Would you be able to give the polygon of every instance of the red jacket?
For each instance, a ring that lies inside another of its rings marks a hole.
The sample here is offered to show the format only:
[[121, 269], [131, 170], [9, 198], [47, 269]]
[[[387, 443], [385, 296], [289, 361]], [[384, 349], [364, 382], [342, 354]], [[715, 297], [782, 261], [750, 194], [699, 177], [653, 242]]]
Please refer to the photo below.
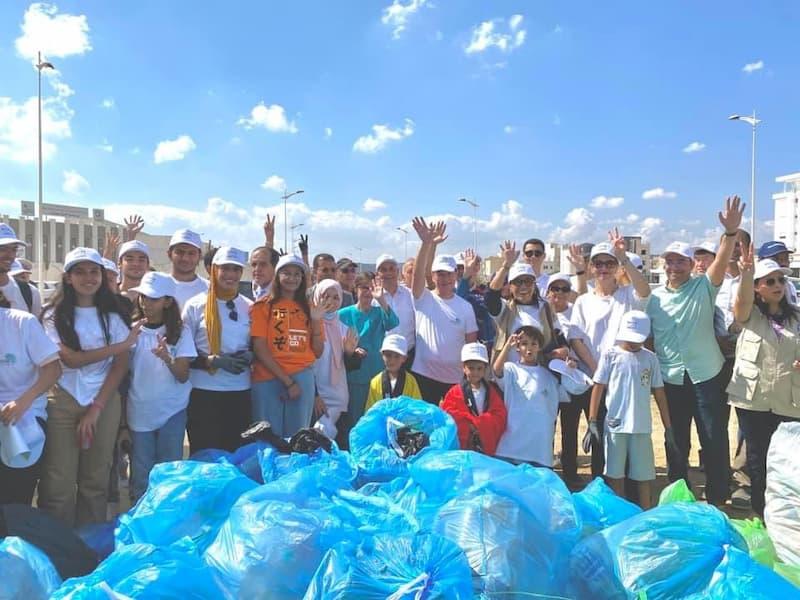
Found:
[[462, 449], [475, 450], [471, 441], [473, 430], [477, 430], [480, 439], [483, 452], [488, 455], [493, 456], [500, 439], [506, 428], [507, 412], [502, 396], [496, 385], [492, 384], [486, 384], [488, 390], [485, 411], [479, 415], [475, 415], [465, 400], [461, 384], [455, 384], [447, 393], [439, 406], [450, 415], [456, 423], [460, 445]]

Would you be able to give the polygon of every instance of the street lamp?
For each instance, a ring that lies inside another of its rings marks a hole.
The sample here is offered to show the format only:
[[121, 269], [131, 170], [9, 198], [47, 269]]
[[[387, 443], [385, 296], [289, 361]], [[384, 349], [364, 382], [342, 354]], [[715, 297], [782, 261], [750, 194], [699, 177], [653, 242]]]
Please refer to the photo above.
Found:
[[396, 231], [397, 230], [403, 233], [405, 237], [404, 256], [404, 260], [408, 258], [407, 243], [408, 245], [408, 230], [402, 227], [396, 227]]
[[752, 116], [743, 116], [736, 114], [729, 116], [729, 120], [736, 120], [744, 122], [750, 125], [752, 130], [751, 170], [751, 242], [755, 244], [755, 183], [755, 160], [756, 138], [756, 128], [762, 121], [756, 118], [756, 113], [754, 109]]
[[468, 204], [473, 208], [473, 232], [474, 242], [473, 246], [476, 253], [477, 253], [478, 242], [477, 241], [477, 209], [479, 206], [477, 203], [466, 198], [459, 198], [458, 201]]
[[39, 51], [36, 67], [38, 72], [38, 195], [37, 210], [36, 233], [37, 241], [36, 246], [38, 267], [37, 272], [38, 284], [40, 292], [44, 295], [44, 272], [43, 268], [44, 262], [43, 251], [44, 253], [43, 234], [43, 186], [42, 131], [42, 93], [41, 89], [42, 73], [42, 69], [55, 69], [52, 63], [44, 61], [43, 62]]
[[360, 272], [363, 255], [362, 257], [362, 255], [364, 248], [362, 247], [354, 246], [354, 249], [358, 252], [357, 257], [358, 255], [358, 268]]
[[295, 238], [295, 233], [294, 235], [295, 230], [303, 226], [304, 226], [304, 222], [299, 224], [293, 225], [290, 227], [291, 233], [291, 238], [292, 244], [290, 249], [293, 253]]
[[283, 201], [284, 205], [284, 248], [287, 248], [287, 251], [291, 249], [288, 246], [288, 230], [287, 201], [288, 199], [295, 195], [305, 193], [302, 189], [289, 193], [284, 188], [284, 193], [281, 197]]

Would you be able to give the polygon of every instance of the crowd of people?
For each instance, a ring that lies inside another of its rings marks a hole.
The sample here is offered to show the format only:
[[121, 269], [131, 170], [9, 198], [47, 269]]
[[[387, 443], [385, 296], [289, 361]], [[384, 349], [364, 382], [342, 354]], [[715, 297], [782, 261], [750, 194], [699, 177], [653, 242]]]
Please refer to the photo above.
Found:
[[[109, 234], [103, 253], [82, 246], [67, 253], [58, 290], [44, 305], [28, 271], [16, 259], [26, 245], [6, 223], [0, 230], [0, 503], [32, 503], [38, 489], [37, 506], [72, 526], [104, 521], [123, 447], [130, 451], [130, 492], [134, 501], [146, 491], [149, 472], [156, 463], [183, 459], [186, 434], [191, 454], [211, 448], [233, 451], [243, 443], [241, 434], [253, 421], [268, 421], [276, 434], [285, 438], [311, 426], [347, 449], [349, 430], [382, 399], [405, 396], [438, 405], [455, 419], [460, 447], [515, 462], [553, 469], [556, 420], [561, 419], [561, 474], [572, 488], [579, 486], [577, 459], [579, 445], [590, 455], [592, 476], [604, 476], [615, 491], [624, 495], [626, 479], [634, 483], [641, 506], [650, 507], [655, 468], [651, 407], [654, 398], [664, 430], [669, 480], [688, 479], [692, 421], [700, 440], [708, 503], [724, 506], [730, 494], [729, 406], [735, 406], [752, 486], [752, 509], [763, 514], [767, 448], [779, 422], [800, 419], [800, 316], [795, 289], [787, 279], [790, 250], [778, 241], [764, 243], [756, 254], [741, 223], [744, 206], [732, 196], [719, 213], [721, 240], [694, 246], [676, 240], [663, 253], [666, 284], [652, 289], [643, 274], [641, 257], [627, 252], [625, 239], [615, 228], [606, 241], [569, 246], [570, 273], [545, 273], [545, 244], [538, 239], [500, 244], [501, 265], [487, 282], [480, 278], [481, 259], [472, 248], [454, 257], [437, 251], [447, 238], [447, 224], [415, 218], [412, 224], [421, 244], [416, 257], [401, 263], [388, 253], [377, 257], [374, 272], [361, 272], [354, 261], [319, 252], [310, 260], [307, 237], [301, 239], [301, 257], [274, 248], [274, 218], [267, 217], [264, 245], [246, 251], [229, 246], [206, 248], [198, 234], [185, 228], [172, 235], [168, 251], [171, 273], [153, 271], [149, 247], [135, 237], [145, 224], [137, 217], [127, 220], [124, 243]], [[587, 436], [577, 439], [581, 414], [588, 420]], [[240, 285], [249, 270], [253, 285]], [[208, 277], [197, 272], [202, 260]]]

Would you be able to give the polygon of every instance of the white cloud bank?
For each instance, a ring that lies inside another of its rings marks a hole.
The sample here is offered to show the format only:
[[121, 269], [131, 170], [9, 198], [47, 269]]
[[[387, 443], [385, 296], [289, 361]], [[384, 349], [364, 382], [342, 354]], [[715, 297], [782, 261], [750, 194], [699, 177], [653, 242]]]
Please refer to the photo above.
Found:
[[299, 131], [295, 123], [287, 118], [285, 108], [279, 104], [267, 105], [262, 101], [251, 110], [249, 118], [243, 117], [238, 120], [237, 124], [247, 129], [262, 128], [274, 133], [285, 132], [294, 134]]
[[196, 144], [190, 136], [186, 135], [181, 135], [173, 140], [167, 140], [159, 142], [154, 152], [154, 164], [160, 164], [165, 162], [176, 161], [184, 159], [188, 153], [196, 149]]
[[522, 28], [523, 16], [519, 14], [515, 14], [506, 21], [501, 18], [494, 19], [482, 22], [472, 29], [470, 42], [463, 48], [466, 54], [476, 54], [484, 52], [491, 48], [496, 48], [504, 53], [509, 53], [523, 45], [528, 31]]
[[400, 141], [413, 135], [415, 128], [414, 122], [410, 119], [406, 119], [402, 128], [393, 129], [385, 124], [377, 124], [372, 126], [372, 133], [358, 138], [353, 145], [353, 151], [370, 154], [376, 153], [382, 150], [391, 142]]
[[399, 39], [406, 28], [410, 17], [426, 4], [427, 0], [409, 0], [405, 3], [400, 0], [393, 0], [391, 5], [384, 8], [381, 20], [383, 24], [392, 28], [392, 39]]

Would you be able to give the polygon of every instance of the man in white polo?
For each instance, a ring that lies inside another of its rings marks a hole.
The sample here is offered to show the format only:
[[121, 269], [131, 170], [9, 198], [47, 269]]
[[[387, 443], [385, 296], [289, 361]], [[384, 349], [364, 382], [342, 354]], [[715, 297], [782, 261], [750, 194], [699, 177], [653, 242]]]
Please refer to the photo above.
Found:
[[196, 270], [202, 256], [202, 243], [200, 235], [188, 229], [182, 229], [175, 232], [172, 237], [168, 249], [168, 256], [172, 264], [171, 275], [176, 284], [176, 299], [181, 309], [189, 299], [198, 294], [207, 292], [209, 285], [208, 280], [196, 274]]
[[416, 330], [416, 323], [414, 302], [411, 290], [399, 284], [399, 266], [395, 258], [388, 254], [381, 254], [376, 261], [376, 269], [381, 285], [386, 292], [387, 302], [399, 319], [399, 325], [386, 334], [399, 334], [405, 338], [407, 345], [406, 361], [405, 365], [408, 370], [413, 365]]

